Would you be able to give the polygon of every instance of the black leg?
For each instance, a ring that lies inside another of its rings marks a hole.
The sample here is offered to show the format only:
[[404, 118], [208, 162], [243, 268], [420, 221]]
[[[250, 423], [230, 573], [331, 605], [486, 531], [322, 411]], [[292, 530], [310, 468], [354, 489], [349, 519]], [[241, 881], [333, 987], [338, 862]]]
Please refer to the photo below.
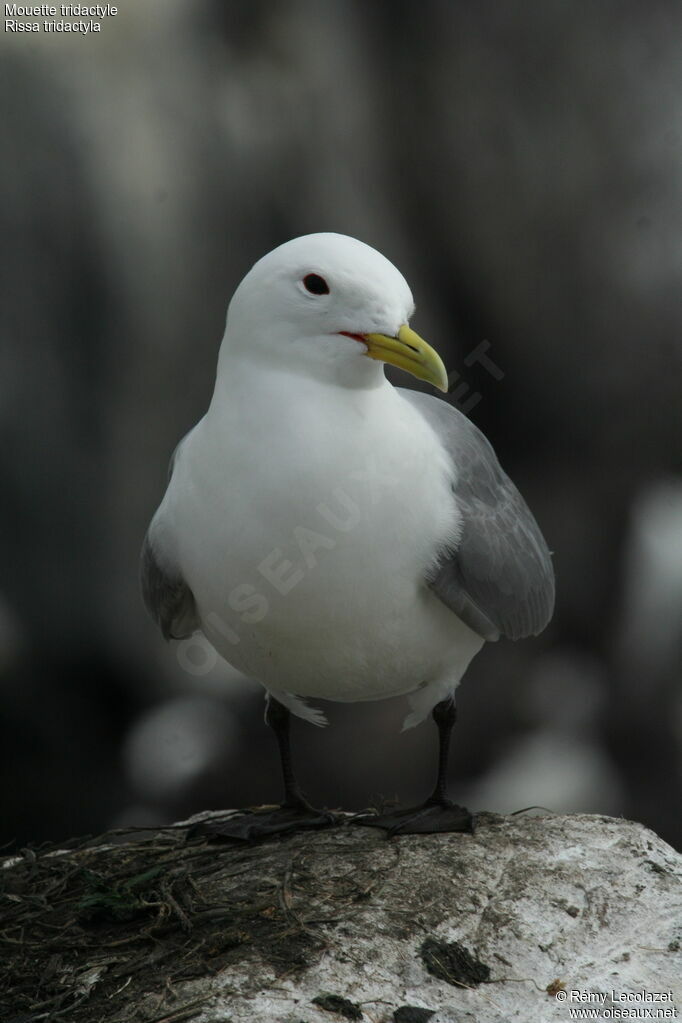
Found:
[[427, 802], [434, 805], [451, 805], [447, 797], [447, 772], [449, 759], [450, 741], [453, 727], [457, 719], [456, 705], [453, 697], [449, 697], [436, 705], [432, 712], [432, 717], [438, 728], [439, 738], [439, 747], [437, 781], [433, 793]]
[[355, 819], [353, 823], [385, 829], [390, 834], [457, 832], [473, 832], [473, 818], [468, 810], [453, 803], [447, 796], [447, 773], [451, 734], [457, 716], [454, 698], [450, 696], [436, 705], [431, 714], [438, 728], [439, 740], [438, 765], [436, 785], [430, 797], [420, 806], [373, 816], [362, 816]]
[[313, 809], [303, 795], [294, 774], [292, 765], [290, 741], [290, 711], [281, 703], [269, 694], [264, 721], [272, 728], [278, 743], [284, 786], [284, 796], [283, 807], [309, 810]]
[[275, 809], [250, 809], [222, 818], [205, 821], [193, 828], [189, 835], [205, 835], [218, 839], [234, 839], [244, 841], [251, 841], [298, 830], [326, 828], [336, 823], [337, 819], [329, 812], [317, 810], [309, 804], [303, 795], [293, 773], [290, 744], [290, 711], [269, 694], [265, 718], [267, 724], [272, 728], [278, 743], [284, 786], [284, 800], [280, 807]]

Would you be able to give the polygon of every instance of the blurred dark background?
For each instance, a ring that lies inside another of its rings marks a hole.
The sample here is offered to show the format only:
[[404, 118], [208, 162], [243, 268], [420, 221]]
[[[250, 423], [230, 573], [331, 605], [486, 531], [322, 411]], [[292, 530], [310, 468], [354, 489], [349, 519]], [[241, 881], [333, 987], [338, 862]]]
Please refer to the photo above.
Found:
[[[488, 436], [533, 509], [555, 554], [559, 596], [554, 621], [538, 640], [489, 645], [475, 660], [458, 693], [460, 714], [451, 772], [453, 795], [477, 808], [507, 811], [534, 804], [622, 815], [642, 821], [682, 847], [682, 7], [674, 0], [476, 2], [349, 0], [122, 0], [98, 37], [2, 35], [2, 272], [0, 286], [0, 774], [2, 793], [0, 844], [57, 839], [114, 826], [169, 821], [202, 809], [275, 801], [281, 789], [274, 743], [262, 720], [262, 690], [204, 652], [195, 665], [161, 640], [138, 595], [137, 558], [143, 534], [164, 490], [169, 454], [209, 402], [227, 300], [253, 261], [284, 240], [310, 231], [333, 230], [358, 236], [395, 261], [412, 285], [418, 307], [413, 323], [458, 375], [456, 399]], [[328, 707], [327, 731], [295, 722], [296, 757], [303, 786], [315, 803], [359, 809], [377, 795], [415, 801], [428, 793], [435, 765], [435, 731], [429, 723], [401, 736], [403, 700]]]

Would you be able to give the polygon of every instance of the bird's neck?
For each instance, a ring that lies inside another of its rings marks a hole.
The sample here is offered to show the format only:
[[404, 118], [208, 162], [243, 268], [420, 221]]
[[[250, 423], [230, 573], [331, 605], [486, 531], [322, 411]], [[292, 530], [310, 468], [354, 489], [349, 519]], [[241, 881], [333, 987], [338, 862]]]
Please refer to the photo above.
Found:
[[358, 402], [369, 401], [391, 387], [385, 376], [383, 364], [360, 356], [336, 363], [333, 367], [313, 360], [303, 365], [269, 360], [261, 364], [255, 356], [244, 357], [231, 354], [220, 358], [211, 407], [248, 408], [256, 402], [261, 408], [266, 404], [281, 406], [310, 401], [320, 405], [324, 402]]

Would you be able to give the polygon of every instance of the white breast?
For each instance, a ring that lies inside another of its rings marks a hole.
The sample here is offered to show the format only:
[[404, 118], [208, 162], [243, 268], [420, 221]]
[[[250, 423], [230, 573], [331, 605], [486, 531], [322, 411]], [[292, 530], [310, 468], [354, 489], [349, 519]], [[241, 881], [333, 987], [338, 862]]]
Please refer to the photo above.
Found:
[[246, 399], [238, 387], [214, 406], [183, 445], [161, 512], [180, 569], [194, 594], [206, 636], [229, 662], [270, 689], [335, 700], [374, 699], [409, 692], [450, 672], [455, 684], [480, 641], [470, 650], [472, 633], [430, 593], [423, 581], [438, 549], [457, 538], [460, 525], [451, 489], [452, 467], [425, 420], [388, 384], [366, 392], [277, 376], [267, 393]]

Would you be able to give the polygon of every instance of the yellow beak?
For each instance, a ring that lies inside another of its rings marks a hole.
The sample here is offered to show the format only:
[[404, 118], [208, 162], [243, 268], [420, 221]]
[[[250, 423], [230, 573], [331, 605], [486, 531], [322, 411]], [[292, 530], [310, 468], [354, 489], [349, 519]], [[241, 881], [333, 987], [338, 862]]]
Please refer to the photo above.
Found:
[[374, 333], [364, 335], [367, 346], [367, 357], [393, 365], [408, 372], [414, 376], [430, 383], [443, 392], [447, 392], [448, 384], [446, 369], [438, 353], [406, 324], [400, 327], [396, 338]]

